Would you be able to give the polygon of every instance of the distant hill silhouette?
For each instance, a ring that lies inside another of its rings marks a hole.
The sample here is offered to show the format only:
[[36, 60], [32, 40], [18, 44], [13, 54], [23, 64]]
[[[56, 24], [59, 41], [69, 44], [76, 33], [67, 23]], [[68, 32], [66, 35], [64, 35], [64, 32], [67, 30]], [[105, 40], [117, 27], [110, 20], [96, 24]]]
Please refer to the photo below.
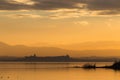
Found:
[[65, 50], [60, 48], [52, 47], [30, 47], [22, 45], [16, 45], [14, 46], [10, 45], [0, 42], [0, 56], [20, 56], [29, 55], [35, 53], [42, 56], [52, 55], [50, 56], [54, 55], [54, 56], [67, 54], [71, 52], [69, 50]]
[[65, 49], [78, 50], [104, 50], [102, 49], [106, 50], [110, 49], [108, 50], [113, 49], [120, 49], [120, 41], [102, 41], [92, 42], [88, 41], [90, 42], [77, 43], [60, 46], [63, 47]]
[[34, 53], [35, 53], [39, 56], [55, 56], [68, 54], [73, 57], [77, 57], [88, 56], [96, 56], [94, 55], [101, 56], [119, 56], [120, 50], [111, 49], [103, 50], [83, 50], [79, 51], [75, 50], [68, 50], [55, 47], [31, 47], [23, 45], [18, 45], [12, 46], [14, 45], [9, 45], [5, 43], [0, 42], [0, 56], [19, 56], [30, 55]]

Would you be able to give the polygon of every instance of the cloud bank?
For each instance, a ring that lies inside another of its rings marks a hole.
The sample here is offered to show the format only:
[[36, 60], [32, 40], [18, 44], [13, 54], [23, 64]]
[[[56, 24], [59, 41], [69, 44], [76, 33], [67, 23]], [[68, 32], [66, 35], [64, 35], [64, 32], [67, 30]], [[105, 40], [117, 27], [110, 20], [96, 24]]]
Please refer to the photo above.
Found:
[[81, 10], [86, 9], [90, 11], [99, 11], [99, 13], [97, 14], [102, 15], [108, 14], [106, 15], [115, 14], [113, 15], [118, 14], [120, 14], [120, 0], [0, 0], [0, 10], [50, 10], [65, 9], [77, 9]]
[[[77, 18], [81, 16], [107, 16], [105, 15], [110, 16], [119, 16], [120, 12], [120, 0], [0, 0], [0, 11], [18, 11], [22, 10], [35, 11], [33, 10], [38, 11], [42, 11], [46, 13], [46, 12], [50, 14], [47, 15], [48, 18], [55, 19], [72, 18]], [[27, 14], [21, 13], [23, 14], [13, 14], [12, 17], [16, 16], [17, 18], [17, 16], [21, 18], [25, 16], [28, 17], [29, 17], [37, 18], [44, 15], [40, 15], [39, 13], [35, 14], [30, 14], [32, 13], [25, 15]]]

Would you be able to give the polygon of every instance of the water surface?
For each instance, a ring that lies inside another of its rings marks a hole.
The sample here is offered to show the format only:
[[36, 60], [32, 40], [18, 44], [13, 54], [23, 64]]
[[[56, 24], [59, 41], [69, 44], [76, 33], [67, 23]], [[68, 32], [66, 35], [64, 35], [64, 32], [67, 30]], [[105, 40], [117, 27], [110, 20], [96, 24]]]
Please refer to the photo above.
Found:
[[[71, 68], [74, 66], [79, 66], [77, 65], [81, 66], [86, 63], [82, 62], [84, 63], [80, 62], [64, 63], [46, 63], [40, 62], [34, 63], [28, 62], [30, 63], [26, 62], [0, 62], [0, 80], [119, 80], [120, 78], [120, 73], [119, 71], [115, 71], [110, 69], [94, 69], [88, 70], [80, 68]], [[113, 64], [109, 62], [96, 62], [97, 66], [101, 66]]]

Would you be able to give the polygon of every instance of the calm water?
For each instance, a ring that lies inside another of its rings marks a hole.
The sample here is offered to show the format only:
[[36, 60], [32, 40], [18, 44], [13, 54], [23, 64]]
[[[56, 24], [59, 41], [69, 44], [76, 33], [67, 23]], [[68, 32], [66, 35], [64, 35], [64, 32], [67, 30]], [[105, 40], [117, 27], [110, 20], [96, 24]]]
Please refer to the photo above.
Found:
[[[120, 80], [120, 72], [118, 71], [111, 70], [105, 69], [88, 70], [83, 69], [79, 68], [70, 68], [70, 67], [78, 65], [82, 66], [82, 65], [86, 63], [20, 63], [22, 62], [17, 63], [13, 62], [7, 63], [1, 62], [0, 65], [0, 80]], [[113, 63], [98, 62], [97, 64], [96, 62], [97, 66], [109, 65]]]

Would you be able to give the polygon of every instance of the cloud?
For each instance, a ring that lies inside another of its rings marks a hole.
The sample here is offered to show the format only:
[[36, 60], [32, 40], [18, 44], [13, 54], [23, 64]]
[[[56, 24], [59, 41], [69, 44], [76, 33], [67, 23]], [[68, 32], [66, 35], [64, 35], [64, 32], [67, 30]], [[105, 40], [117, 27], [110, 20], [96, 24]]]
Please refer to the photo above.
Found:
[[[87, 11], [89, 15], [97, 13], [95, 14], [98, 15], [116, 15], [120, 14], [120, 0], [0, 0], [0, 10], [52, 10], [67, 9], [78, 9], [79, 11], [84, 10], [86, 10]], [[75, 11], [74, 13], [76, 13]]]
[[77, 21], [73, 23], [77, 24], [81, 24], [79, 25], [87, 26], [89, 23], [86, 21]]
[[9, 15], [3, 15], [11, 18], [19, 19], [22, 18], [42, 18], [42, 16], [35, 14], [11, 14]]
[[49, 18], [54, 19], [58, 19], [71, 18], [78, 18], [80, 14], [78, 12], [77, 14], [77, 9], [58, 9], [60, 10], [55, 10], [49, 11], [53, 14], [49, 16]]
[[34, 5], [36, 3], [34, 1], [30, 0], [10, 0], [10, 2], [16, 4], [20, 3], [28, 5]]
[[86, 16], [90, 15], [88, 16], [92, 15], [91, 16], [93, 15], [89, 13], [91, 12], [85, 10], [73, 9], [60, 9], [56, 10], [48, 10], [48, 11], [51, 15], [48, 17], [51, 19], [58, 19], [71, 18], [78, 18], [82, 16]]

